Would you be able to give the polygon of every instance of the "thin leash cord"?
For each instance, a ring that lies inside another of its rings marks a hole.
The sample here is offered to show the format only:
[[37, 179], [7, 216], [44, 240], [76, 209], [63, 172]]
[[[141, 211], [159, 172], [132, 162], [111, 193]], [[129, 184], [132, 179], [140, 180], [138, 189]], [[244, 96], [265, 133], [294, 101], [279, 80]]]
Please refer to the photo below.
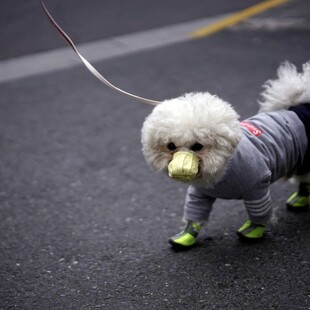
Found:
[[110, 88], [130, 97], [143, 103], [149, 104], [154, 106], [160, 103], [160, 101], [158, 101], [141, 97], [130, 93], [123, 90], [115, 86], [106, 79], [81, 55], [75, 45], [71, 39], [62, 29], [57, 23], [51, 15], [43, 2], [43, 0], [39, 0], [47, 17], [52, 24], [66, 41], [72, 48], [81, 60], [83, 63], [92, 74], [103, 83]]

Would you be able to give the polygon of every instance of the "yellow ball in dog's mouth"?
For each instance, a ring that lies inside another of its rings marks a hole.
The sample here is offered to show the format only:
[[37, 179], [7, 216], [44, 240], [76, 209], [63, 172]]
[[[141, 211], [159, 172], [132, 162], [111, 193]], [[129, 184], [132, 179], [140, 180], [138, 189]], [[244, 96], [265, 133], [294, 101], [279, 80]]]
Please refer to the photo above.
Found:
[[168, 174], [171, 178], [185, 182], [188, 182], [196, 177], [198, 173], [199, 169], [199, 158], [194, 154], [190, 152], [179, 151], [181, 152], [176, 152], [173, 156], [173, 158], [169, 164], [168, 167]]

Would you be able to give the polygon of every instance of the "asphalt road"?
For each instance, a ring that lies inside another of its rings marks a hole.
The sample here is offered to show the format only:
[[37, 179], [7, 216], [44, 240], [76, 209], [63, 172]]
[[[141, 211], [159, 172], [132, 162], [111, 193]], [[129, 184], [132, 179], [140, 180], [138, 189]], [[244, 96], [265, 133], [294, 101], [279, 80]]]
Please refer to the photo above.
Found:
[[[122, 96], [103, 86], [81, 66], [0, 83], [0, 309], [105, 309], [110, 310], [119, 309], [310, 309], [310, 213], [292, 214], [285, 210], [285, 201], [295, 187], [280, 180], [272, 188], [277, 220], [268, 228], [265, 240], [255, 244], [241, 244], [234, 232], [247, 218], [241, 202], [218, 200], [215, 206], [208, 229], [195, 248], [185, 252], [176, 252], [170, 249], [166, 239], [179, 231], [186, 187], [150, 170], [141, 154], [140, 131], [143, 121], [152, 108]], [[98, 62], [94, 65], [118, 86], [136, 94], [159, 100], [177, 96], [186, 92], [207, 90], [220, 96], [234, 105], [242, 119], [255, 113], [263, 81], [275, 77], [276, 68], [282, 61], [289, 60], [299, 66], [310, 59], [310, 3], [306, 0], [299, 0], [263, 13], [240, 25], [217, 33], [212, 36], [130, 54]], [[78, 44], [92, 41], [238, 11], [259, 1], [165, 1], [104, 1], [93, 3], [82, 1], [45, 2], [57, 19]], [[47, 21], [36, 1], [4, 0], [0, 5], [0, 59], [4, 62], [12, 58], [63, 47], [65, 43]]]

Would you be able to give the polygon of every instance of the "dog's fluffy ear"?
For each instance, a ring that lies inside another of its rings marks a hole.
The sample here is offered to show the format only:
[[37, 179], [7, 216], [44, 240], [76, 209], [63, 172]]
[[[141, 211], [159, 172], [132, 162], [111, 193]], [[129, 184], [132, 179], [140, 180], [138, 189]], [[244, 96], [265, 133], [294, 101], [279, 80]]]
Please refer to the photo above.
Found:
[[188, 97], [194, 106], [196, 105], [197, 113], [199, 119], [197, 128], [198, 128], [197, 136], [206, 140], [207, 143], [209, 138], [211, 141], [211, 145], [214, 145], [221, 149], [225, 149], [228, 151], [233, 151], [241, 139], [241, 132], [239, 120], [239, 116], [229, 103], [224, 101], [218, 97], [209, 93], [199, 93], [195, 94], [189, 94]]

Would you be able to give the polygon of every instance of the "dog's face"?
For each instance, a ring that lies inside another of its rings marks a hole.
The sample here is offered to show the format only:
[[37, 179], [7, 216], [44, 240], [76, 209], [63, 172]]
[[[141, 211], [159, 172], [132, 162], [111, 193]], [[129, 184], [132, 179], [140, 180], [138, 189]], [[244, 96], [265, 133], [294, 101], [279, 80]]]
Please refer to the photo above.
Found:
[[[174, 178], [194, 182], [202, 182], [206, 185], [212, 186], [220, 179], [225, 171], [227, 162], [233, 153], [241, 137], [238, 116], [231, 106], [217, 97], [213, 96], [208, 93], [190, 93], [178, 98], [164, 101], [154, 108], [152, 112], [146, 119], [143, 125], [142, 132], [142, 138], [143, 152], [147, 162], [153, 168], [158, 171], [168, 172], [171, 177], [175, 176], [174, 170], [178, 170], [177, 175], [182, 170], [193, 170], [193, 164], [198, 161], [198, 168], [195, 172], [191, 171], [185, 171], [188, 177], [177, 176]], [[190, 168], [173, 168], [188, 160]], [[187, 157], [182, 159], [182, 154]]]

